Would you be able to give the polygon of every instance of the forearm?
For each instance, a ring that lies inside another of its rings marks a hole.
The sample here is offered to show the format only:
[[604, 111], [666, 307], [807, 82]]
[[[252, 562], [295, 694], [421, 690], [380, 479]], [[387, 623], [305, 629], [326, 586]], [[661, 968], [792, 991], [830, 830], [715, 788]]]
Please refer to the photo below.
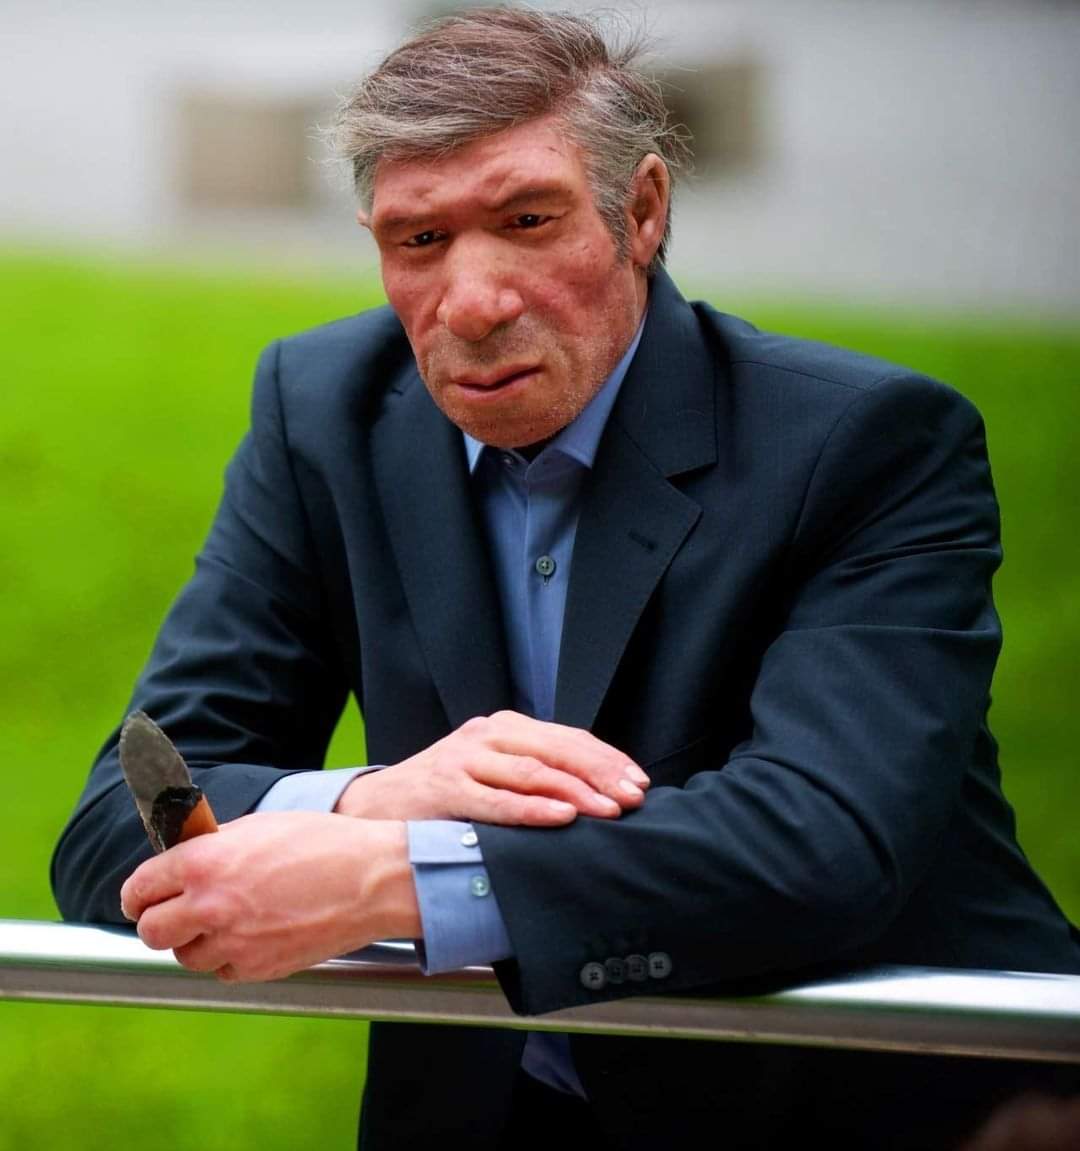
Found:
[[[435, 973], [477, 964], [490, 964], [512, 954], [499, 908], [491, 893], [490, 882], [473, 828], [470, 823], [445, 820], [409, 821], [408, 825], [409, 855], [422, 927], [417, 943], [420, 962], [426, 973]], [[355, 791], [367, 789], [374, 781], [371, 776], [380, 766], [296, 774], [277, 783], [258, 804], [258, 812], [298, 810], [331, 812], [350, 783], [363, 775]]]

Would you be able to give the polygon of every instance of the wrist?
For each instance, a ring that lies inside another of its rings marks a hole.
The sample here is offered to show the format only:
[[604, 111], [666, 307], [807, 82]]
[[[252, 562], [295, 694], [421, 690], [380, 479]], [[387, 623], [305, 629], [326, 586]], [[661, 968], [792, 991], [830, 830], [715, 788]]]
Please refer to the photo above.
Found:
[[386, 769], [381, 768], [373, 771], [365, 771], [357, 776], [347, 784], [338, 797], [333, 809], [334, 813], [362, 819], [378, 819], [387, 818], [386, 814], [380, 810], [379, 800], [382, 789], [378, 780]]
[[394, 820], [373, 820], [366, 824], [375, 838], [375, 850], [370, 853], [366, 868], [371, 906], [378, 909], [379, 922], [384, 925], [380, 934], [385, 938], [419, 938], [422, 934], [422, 924], [415, 886], [414, 872], [409, 857], [407, 826], [405, 822]]

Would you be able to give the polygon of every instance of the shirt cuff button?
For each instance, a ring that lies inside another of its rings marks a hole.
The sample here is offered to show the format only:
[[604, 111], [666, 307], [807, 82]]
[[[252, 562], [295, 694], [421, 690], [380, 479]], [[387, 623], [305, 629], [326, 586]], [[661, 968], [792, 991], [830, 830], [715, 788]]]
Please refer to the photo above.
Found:
[[475, 897], [486, 897], [490, 892], [490, 882], [484, 875], [474, 875], [469, 882], [469, 887], [471, 894]]

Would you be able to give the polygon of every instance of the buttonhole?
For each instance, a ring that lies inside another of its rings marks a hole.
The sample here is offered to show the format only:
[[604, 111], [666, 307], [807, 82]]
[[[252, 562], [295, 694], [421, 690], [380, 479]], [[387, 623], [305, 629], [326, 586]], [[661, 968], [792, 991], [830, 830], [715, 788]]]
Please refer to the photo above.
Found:
[[647, 551], [651, 552], [655, 550], [657, 546], [657, 542], [644, 536], [630, 528], [629, 533], [630, 538], [640, 545]]

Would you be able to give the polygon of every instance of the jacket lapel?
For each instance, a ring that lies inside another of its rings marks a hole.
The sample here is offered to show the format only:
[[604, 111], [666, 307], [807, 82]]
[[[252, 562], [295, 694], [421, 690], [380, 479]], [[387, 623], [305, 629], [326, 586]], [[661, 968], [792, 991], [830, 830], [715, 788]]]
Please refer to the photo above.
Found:
[[508, 707], [512, 698], [497, 595], [484, 540], [473, 504], [461, 433], [438, 410], [414, 369], [389, 394], [372, 431], [373, 467], [393, 551], [417, 635], [452, 729], [472, 717]]
[[[645, 331], [602, 440], [583, 500], [568, 591], [556, 691], [555, 719], [585, 729], [592, 726], [627, 643], [653, 591], [700, 516], [701, 508], [670, 481], [672, 477], [716, 463], [715, 368], [694, 314], [662, 270], [652, 281]], [[461, 434], [435, 406], [414, 369], [389, 394], [371, 432], [373, 467], [395, 559], [421, 647], [452, 728], [472, 717], [509, 707], [512, 699], [507, 658], [491, 564], [472, 499]]]
[[652, 593], [702, 513], [699, 506], [670, 482], [670, 477], [716, 463], [715, 368], [694, 315], [663, 270], [653, 279], [645, 331], [600, 446], [579, 519], [565, 614], [557, 682], [555, 716], [563, 724], [591, 728], [623, 652]]

